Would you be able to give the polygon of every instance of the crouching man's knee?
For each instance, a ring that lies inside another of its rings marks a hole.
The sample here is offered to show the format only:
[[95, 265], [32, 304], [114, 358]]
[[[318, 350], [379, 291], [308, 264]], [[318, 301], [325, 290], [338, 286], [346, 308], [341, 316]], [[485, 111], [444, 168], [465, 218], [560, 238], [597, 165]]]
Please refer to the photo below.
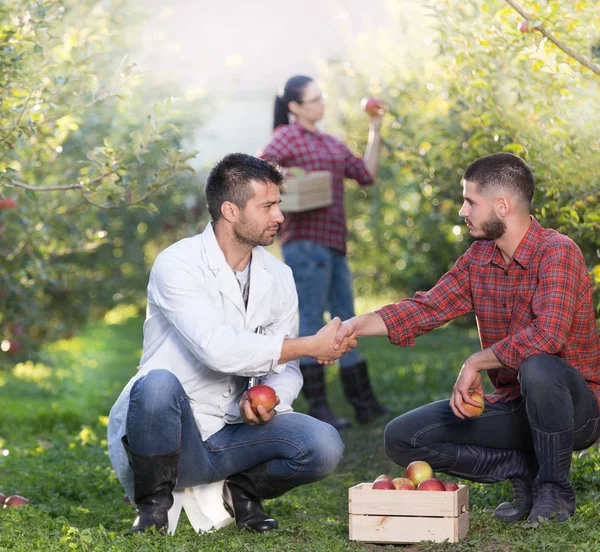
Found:
[[394, 462], [401, 466], [407, 466], [412, 460], [410, 452], [415, 448], [410, 444], [414, 433], [414, 429], [405, 416], [400, 416], [387, 424], [384, 434], [384, 447], [386, 455]]

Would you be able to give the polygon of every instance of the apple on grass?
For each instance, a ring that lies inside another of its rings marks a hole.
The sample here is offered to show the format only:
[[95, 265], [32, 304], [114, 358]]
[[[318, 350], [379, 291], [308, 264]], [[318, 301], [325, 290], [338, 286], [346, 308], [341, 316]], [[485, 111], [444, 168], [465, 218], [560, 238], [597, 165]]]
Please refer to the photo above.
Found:
[[4, 508], [12, 507], [13, 508], [20, 508], [21, 506], [29, 504], [29, 500], [21, 496], [17, 495], [12, 495], [5, 499]]
[[433, 471], [431, 467], [427, 462], [423, 461], [413, 461], [407, 466], [406, 473], [406, 477], [417, 487], [422, 482], [428, 479], [433, 477]]
[[423, 481], [418, 485], [417, 490], [420, 491], [447, 491], [442, 481], [436, 478], [432, 477]]
[[484, 411], [485, 407], [484, 397], [480, 393], [476, 392], [470, 393], [470, 398], [479, 403], [479, 406], [475, 406], [465, 402], [463, 402], [463, 406], [464, 410], [468, 413], [470, 417], [477, 417], [481, 415]]
[[403, 477], [398, 477], [394, 479], [393, 478], [392, 482], [397, 490], [415, 490], [415, 486], [410, 479]]
[[0, 506], [4, 504], [6, 499], [6, 495], [4, 495], [1, 491], [0, 494]]
[[265, 385], [257, 385], [249, 388], [247, 391], [247, 396], [253, 412], [256, 416], [258, 406], [263, 406], [267, 412], [275, 409], [277, 396], [274, 389], [272, 387]]

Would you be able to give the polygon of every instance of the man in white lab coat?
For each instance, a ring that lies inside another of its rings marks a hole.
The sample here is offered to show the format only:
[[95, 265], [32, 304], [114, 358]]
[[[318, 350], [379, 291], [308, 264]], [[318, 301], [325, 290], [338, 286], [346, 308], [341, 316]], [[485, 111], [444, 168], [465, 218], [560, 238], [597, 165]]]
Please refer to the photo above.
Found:
[[[279, 208], [282, 173], [270, 163], [245, 154], [229, 154], [213, 168], [206, 183], [206, 199], [212, 220], [201, 234], [177, 242], [158, 255], [150, 275], [142, 357], [137, 371], [110, 411], [108, 433], [109, 455], [118, 477], [138, 510], [132, 531], [143, 531], [154, 526], [160, 532], [174, 530], [179, 512], [171, 512], [176, 496], [196, 529], [224, 526], [223, 514], [233, 516], [238, 527], [261, 532], [277, 528], [277, 522], [266, 514], [260, 500], [277, 497], [294, 487], [326, 478], [338, 465], [344, 448], [338, 433], [331, 425], [291, 410], [303, 383], [296, 358], [308, 356], [329, 364], [356, 345], [355, 338], [348, 338], [336, 349], [332, 343], [340, 322], [337, 318], [313, 336], [296, 338], [297, 297], [291, 270], [261, 247], [272, 244], [283, 216]], [[272, 412], [260, 407], [255, 415], [247, 400], [246, 390], [256, 379], [276, 389], [278, 404]]]

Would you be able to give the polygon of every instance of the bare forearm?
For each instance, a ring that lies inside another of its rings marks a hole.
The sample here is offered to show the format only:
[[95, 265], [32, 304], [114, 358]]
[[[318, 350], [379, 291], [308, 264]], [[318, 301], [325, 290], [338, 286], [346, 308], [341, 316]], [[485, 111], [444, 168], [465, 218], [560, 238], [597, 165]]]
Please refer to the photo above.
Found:
[[490, 347], [481, 351], [476, 352], [468, 358], [466, 362], [470, 364], [475, 369], [478, 371], [482, 371], [495, 369], [503, 367], [503, 365], [495, 355]]
[[370, 127], [368, 141], [364, 157], [363, 159], [366, 166], [374, 181], [377, 179], [380, 160], [380, 153], [381, 139], [379, 126], [372, 124]]
[[388, 329], [382, 317], [377, 313], [373, 312], [354, 317], [351, 321], [353, 322], [353, 326], [356, 333], [356, 337], [367, 336], [388, 336]]
[[314, 345], [313, 347], [314, 337], [312, 336], [306, 336], [308, 337], [290, 338], [285, 338], [282, 345], [281, 354], [278, 364], [286, 363], [289, 361], [298, 359], [305, 356], [313, 356]]

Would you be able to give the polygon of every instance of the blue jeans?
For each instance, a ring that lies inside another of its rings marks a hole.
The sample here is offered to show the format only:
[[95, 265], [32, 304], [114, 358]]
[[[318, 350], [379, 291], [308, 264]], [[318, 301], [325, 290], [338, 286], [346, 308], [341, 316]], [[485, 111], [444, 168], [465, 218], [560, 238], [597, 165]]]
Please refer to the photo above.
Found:
[[600, 414], [596, 397], [580, 373], [573, 367], [558, 357], [550, 355], [534, 355], [523, 362], [519, 370], [522, 397], [516, 400], [501, 400], [492, 404], [486, 402], [484, 413], [479, 417], [462, 420], [454, 415], [449, 406], [449, 400], [441, 400], [413, 410], [395, 419], [386, 426], [384, 437], [386, 453], [397, 464], [404, 466], [415, 460], [423, 460], [429, 463], [435, 471], [449, 471], [456, 460], [456, 445], [474, 445], [499, 449], [533, 450], [531, 426], [548, 433], [556, 433], [573, 429], [573, 450], [583, 450], [595, 442], [600, 435]]
[[342, 457], [343, 444], [337, 431], [330, 425], [303, 414], [295, 413], [277, 415], [269, 422], [263, 425], [251, 426], [243, 423], [227, 425], [204, 442], [197, 427], [187, 395], [177, 377], [169, 370], [153, 370], [136, 382], [131, 389], [126, 428], [130, 448], [137, 454], [146, 456], [168, 453], [180, 448], [177, 489], [221, 480], [265, 462], [269, 475], [286, 483], [288, 488], [322, 480], [334, 471]]
[[[342, 321], [355, 316], [353, 300], [352, 279], [346, 257], [332, 249], [318, 244], [310, 240], [294, 240], [283, 245], [282, 250], [285, 262], [292, 270], [299, 301], [299, 336], [313, 335], [324, 326], [324, 312], [329, 311], [332, 317], [339, 316]], [[357, 347], [339, 359], [341, 369], [349, 368], [362, 361]], [[305, 357], [300, 360], [302, 364], [315, 364], [314, 359]]]

